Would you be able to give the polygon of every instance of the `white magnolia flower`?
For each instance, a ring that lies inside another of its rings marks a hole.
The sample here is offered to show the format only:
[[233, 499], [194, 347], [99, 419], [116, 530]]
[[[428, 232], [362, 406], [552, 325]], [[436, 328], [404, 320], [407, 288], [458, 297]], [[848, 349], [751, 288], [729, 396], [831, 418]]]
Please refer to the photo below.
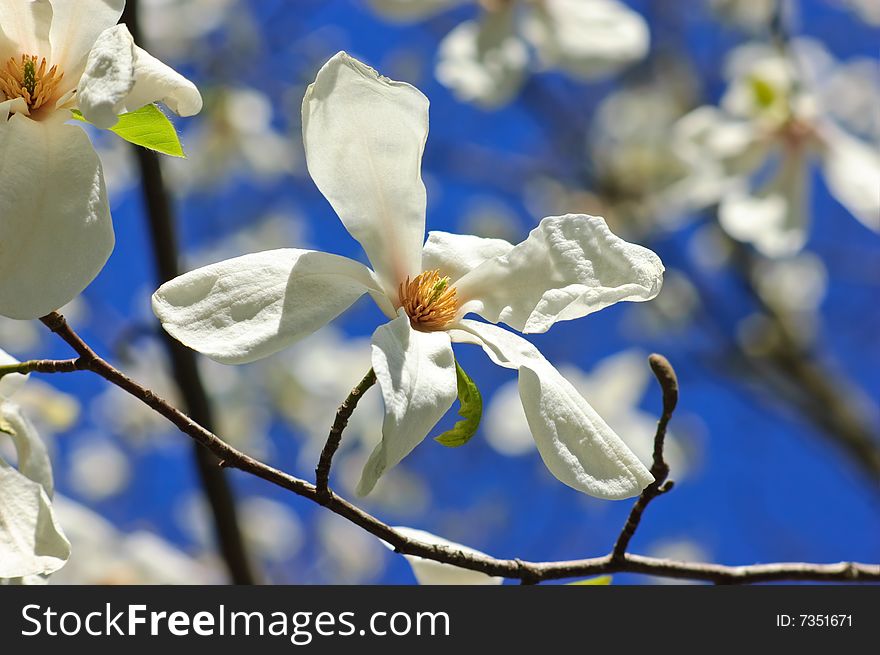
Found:
[[[641, 16], [615, 0], [467, 0], [471, 5], [475, 2], [484, 9], [480, 18], [463, 22], [450, 32], [441, 43], [436, 73], [439, 81], [453, 90], [463, 100], [491, 107], [506, 103], [518, 92], [530, 68], [560, 70], [581, 78], [589, 79], [621, 68], [645, 56], [649, 43], [648, 27]], [[389, 17], [402, 20], [417, 20], [464, 3], [464, 0], [370, 0], [375, 9]]]
[[791, 58], [764, 44], [750, 44], [735, 50], [727, 66], [730, 85], [718, 108], [704, 105], [681, 119], [677, 127], [680, 154], [692, 167], [693, 175], [679, 188], [699, 195], [694, 204], [718, 202], [720, 224], [733, 238], [753, 243], [765, 256], [785, 256], [799, 251], [807, 240], [809, 183], [812, 163], [819, 162], [830, 193], [854, 216], [871, 230], [880, 231], [880, 149], [848, 132], [834, 120], [834, 110], [821, 106], [821, 83], [829, 78], [833, 61], [818, 43], [802, 39], [793, 41]]
[[[54, 489], [50, 458], [32, 423], [21, 412], [19, 406], [9, 399], [25, 381], [26, 375], [10, 374], [0, 378], [0, 445], [10, 436], [17, 456], [17, 469], [0, 456], [0, 579], [49, 574], [64, 566], [70, 554], [70, 545], [63, 533], [54, 513], [51, 500]], [[17, 363], [15, 359], [0, 349], [0, 366]]]
[[181, 342], [223, 363], [246, 363], [273, 354], [327, 324], [367, 292], [391, 321], [379, 327], [372, 336], [372, 362], [385, 403], [384, 436], [367, 461], [358, 489], [362, 495], [424, 439], [457, 398], [456, 370], [451, 341], [480, 345], [496, 364], [519, 371], [521, 399], [540, 452], [549, 469], [563, 482], [579, 490], [607, 499], [634, 496], [653, 479], [642, 463], [531, 343], [501, 327], [464, 318], [470, 312], [526, 333], [546, 332], [556, 321], [576, 319], [620, 301], [643, 301], [655, 297], [661, 288], [663, 265], [653, 252], [615, 237], [601, 218], [575, 214], [546, 218], [517, 246], [502, 240], [432, 231], [423, 246], [427, 195], [419, 172], [428, 129], [428, 101], [415, 87], [387, 79], [341, 52], [323, 67], [303, 100], [303, 128], [307, 165], [314, 181], [369, 257], [373, 270], [353, 260], [323, 252], [295, 249], [273, 250], [235, 258], [192, 271], [162, 286], [153, 297], [153, 308], [166, 330]]
[[0, 182], [0, 315], [29, 320], [59, 308], [81, 292], [103, 267], [113, 248], [114, 237], [101, 164], [85, 132], [79, 126], [66, 124], [75, 108], [100, 129], [114, 126], [118, 115], [160, 100], [180, 115], [192, 115], [201, 109], [201, 98], [193, 84], [136, 46], [125, 25], [116, 25], [124, 6], [124, 0], [0, 0], [0, 169], [4, 170]]
[[[490, 576], [484, 573], [411, 555], [403, 555], [411, 567], [418, 583], [422, 585], [501, 585], [505, 578]], [[393, 529], [405, 537], [427, 544], [444, 546], [472, 555], [486, 555], [479, 551], [447, 540], [422, 530], [398, 526]], [[393, 550], [392, 546], [386, 542], [382, 541], [385, 546]]]

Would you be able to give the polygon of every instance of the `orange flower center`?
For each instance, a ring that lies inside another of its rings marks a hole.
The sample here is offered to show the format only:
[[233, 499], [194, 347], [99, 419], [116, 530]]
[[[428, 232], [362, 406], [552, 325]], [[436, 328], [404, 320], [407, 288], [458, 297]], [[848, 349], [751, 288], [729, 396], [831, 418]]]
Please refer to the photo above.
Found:
[[450, 286], [448, 277], [441, 277], [439, 270], [425, 271], [412, 280], [408, 276], [405, 283], [399, 285], [399, 301], [409, 317], [413, 327], [422, 331], [434, 331], [442, 329], [454, 319], [458, 310], [458, 302], [455, 288]]
[[36, 55], [22, 55], [19, 61], [14, 56], [7, 61], [4, 68], [0, 69], [0, 89], [7, 99], [23, 98], [31, 111], [37, 110], [54, 97], [63, 76], [56, 64], [47, 70], [48, 64], [44, 57], [40, 61]]

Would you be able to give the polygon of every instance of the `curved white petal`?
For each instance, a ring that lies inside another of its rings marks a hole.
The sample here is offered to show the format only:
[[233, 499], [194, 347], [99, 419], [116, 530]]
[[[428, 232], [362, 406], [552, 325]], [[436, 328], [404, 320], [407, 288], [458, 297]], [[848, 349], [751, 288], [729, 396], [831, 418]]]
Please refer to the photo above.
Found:
[[757, 192], [750, 191], [744, 183], [724, 196], [719, 204], [718, 215], [720, 225], [729, 235], [738, 240], [751, 243], [763, 254], [769, 257], [781, 257], [797, 253], [806, 243], [809, 214], [807, 206], [808, 190], [808, 165], [803, 153], [786, 151], [782, 155], [779, 167], [770, 181]]
[[36, 122], [17, 114], [0, 126], [0, 315], [21, 319], [37, 318], [59, 308], [74, 298], [97, 276], [113, 249], [114, 237], [101, 164], [86, 134], [80, 127], [53, 121]]
[[358, 262], [339, 256], [321, 252], [295, 249], [279, 249], [241, 256], [191, 271], [164, 284], [153, 295], [152, 308], [165, 329], [179, 341], [217, 361], [230, 364], [246, 363], [271, 355], [329, 323], [369, 290], [379, 288], [370, 270]]
[[647, 24], [641, 16], [616, 0], [545, 0], [537, 4], [524, 23], [524, 34], [533, 43], [544, 66], [562, 69], [585, 78], [593, 77], [617, 70], [626, 65], [641, 59], [647, 54], [650, 38]]
[[70, 545], [56, 520], [47, 494], [41, 485], [29, 479], [0, 459], [0, 496], [3, 500], [0, 504], [0, 578], [11, 578], [52, 573], [62, 567], [70, 555]]
[[102, 32], [89, 53], [85, 69], [79, 83], [77, 95], [79, 106], [84, 116], [97, 126], [106, 129], [116, 124], [119, 114], [138, 109], [153, 102], [162, 102], [178, 115], [187, 116], [198, 113], [202, 106], [202, 97], [193, 83], [134, 44], [133, 38], [124, 24], [119, 24]]
[[408, 21], [426, 18], [453, 7], [469, 0], [367, 0], [375, 11], [392, 20]]
[[[16, 404], [9, 402], [2, 402], [0, 406], [0, 419], [6, 431], [11, 430], [11, 435], [17, 454], [18, 469], [20, 473], [43, 487], [50, 499], [54, 492], [54, 484], [50, 460], [45, 445], [33, 425], [22, 413], [20, 409]], [[0, 439], [4, 433], [0, 431]]]
[[378, 328], [374, 333], [372, 341], [372, 362], [385, 404], [382, 441], [376, 446], [366, 463], [356, 491], [360, 495], [367, 495], [386, 471], [396, 465], [420, 443], [452, 405], [457, 397], [457, 381], [454, 357], [449, 336], [444, 332], [421, 332], [412, 328], [408, 316], [401, 310], [398, 318]]
[[507, 254], [514, 246], [503, 239], [487, 238], [471, 235], [462, 235], [432, 230], [429, 234], [422, 253], [422, 265], [425, 271], [439, 270], [442, 276], [449, 276], [451, 284], [455, 284], [461, 277], [487, 260]]
[[459, 324], [461, 331], [455, 330], [450, 334], [454, 340], [479, 344], [497, 365], [519, 370], [519, 392], [528, 423], [542, 458], [549, 470], [562, 482], [575, 489], [599, 498], [620, 499], [635, 496], [653, 481], [653, 477], [636, 456], [564, 377], [526, 340], [500, 327], [463, 319]]
[[509, 102], [522, 86], [529, 60], [528, 51], [524, 43], [515, 33], [513, 12], [512, 8], [490, 13], [477, 20], [462, 22], [447, 35], [440, 44], [436, 69], [436, 78], [445, 86], [453, 90], [456, 96], [464, 102], [472, 102], [488, 108], [494, 108]]
[[601, 217], [569, 214], [564, 216], [546, 218], [530, 233], [529, 237], [505, 254], [485, 262], [460, 279], [456, 285], [463, 312], [475, 312], [492, 322], [504, 322], [519, 331], [530, 333], [546, 332], [555, 321], [579, 318], [620, 301], [645, 301], [654, 298], [661, 290], [664, 267], [656, 254], [645, 248], [625, 241], [614, 235]]
[[[503, 583], [504, 578], [490, 576], [484, 573], [410, 555], [403, 555], [411, 566], [417, 581], [420, 585], [499, 585]], [[452, 542], [425, 531], [401, 526], [397, 526], [393, 529], [405, 537], [425, 544], [445, 546], [451, 549], [461, 551], [467, 554], [485, 556], [485, 554], [475, 549]], [[388, 542], [381, 541], [387, 548], [394, 549]]]
[[867, 144], [837, 128], [830, 128], [823, 133], [825, 148], [823, 155], [823, 166], [826, 183], [837, 200], [861, 222], [873, 231], [880, 231], [880, 153], [876, 148]]
[[309, 172], [348, 230], [363, 246], [387, 293], [395, 295], [399, 283], [420, 273], [426, 206], [426, 192], [421, 177], [421, 161], [428, 130], [428, 99], [413, 86], [381, 77], [371, 68], [340, 51], [324, 65], [307, 91], [303, 103], [303, 138]]
[[[16, 373], [3, 376], [0, 380], [0, 402], [4, 399], [8, 399], [16, 393], [23, 385], [29, 376]], [[10, 355], [4, 350], [0, 349], [0, 366], [5, 366], [19, 363], [20, 361]]]
[[52, 8], [52, 20], [49, 38], [52, 46], [52, 63], [57, 64], [63, 70], [68, 81], [73, 82], [79, 78], [89, 52], [102, 32], [116, 24], [122, 13], [126, 0], [51, 0]]
[[23, 2], [19, 0], [4, 0], [0, 5], [0, 54], [4, 63], [10, 57], [18, 57], [22, 54], [37, 55], [49, 59], [52, 55], [49, 35], [52, 23], [52, 7], [49, 0], [37, 0], [33, 2]]

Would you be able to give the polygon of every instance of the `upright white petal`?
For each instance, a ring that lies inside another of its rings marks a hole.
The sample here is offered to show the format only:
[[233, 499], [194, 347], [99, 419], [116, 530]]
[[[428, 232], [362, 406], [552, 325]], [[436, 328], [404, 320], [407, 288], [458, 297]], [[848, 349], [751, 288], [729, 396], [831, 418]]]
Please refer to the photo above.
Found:
[[52, 7], [49, 0], [37, 0], [33, 2], [24, 2], [20, 0], [1, 0], [0, 5], [0, 54], [4, 63], [10, 57], [25, 54], [36, 55], [50, 59], [51, 49], [49, 37], [52, 20]]
[[79, 78], [89, 52], [101, 33], [117, 23], [123, 11], [125, 0], [51, 0], [52, 10], [52, 20], [49, 38], [52, 46], [52, 63], [58, 64], [64, 71], [66, 77], [72, 84]]
[[396, 294], [398, 283], [421, 273], [421, 250], [424, 238], [426, 192], [421, 177], [421, 161], [428, 130], [428, 99], [413, 86], [381, 77], [371, 68], [340, 51], [324, 65], [307, 91], [303, 103], [303, 137], [309, 172], [348, 230], [362, 245], [389, 295]]
[[778, 164], [778, 169], [768, 183], [756, 193], [747, 188], [745, 180], [722, 198], [718, 211], [719, 223], [728, 234], [738, 240], [751, 243], [763, 254], [769, 257], [780, 257], [797, 253], [806, 242], [809, 214], [807, 206], [809, 173], [805, 154], [800, 151], [784, 151]]
[[850, 135], [838, 128], [829, 126], [823, 133], [824, 140], [823, 167], [826, 182], [831, 192], [840, 203], [867, 227], [875, 231], [880, 231], [880, 153], [877, 149]]
[[451, 335], [454, 340], [479, 344], [497, 365], [519, 370], [519, 392], [528, 423], [542, 458], [549, 470], [562, 482], [575, 489], [599, 498], [622, 499], [637, 495], [654, 480], [652, 475], [627, 446], [562, 375], [526, 340], [500, 327], [463, 319]]
[[528, 51], [524, 42], [515, 34], [514, 7], [488, 13], [478, 20], [462, 22], [443, 39], [439, 49], [436, 76], [441, 83], [451, 89], [460, 100], [492, 108], [505, 104], [513, 98], [522, 86], [529, 61]]
[[546, 66], [565, 70], [576, 75], [588, 78], [614, 71], [645, 56], [649, 46], [649, 31], [645, 20], [637, 13], [615, 0], [545, 0], [537, 4], [524, 24], [524, 32], [537, 49], [539, 57]]
[[467, 273], [488, 260], [507, 254], [514, 246], [503, 239], [485, 238], [472, 235], [462, 235], [436, 231], [431, 231], [422, 251], [422, 265], [426, 271], [439, 270], [441, 275], [450, 277], [450, 283], [454, 284]]
[[270, 355], [315, 331], [334, 319], [365, 293], [379, 287], [371, 271], [360, 263], [340, 256], [314, 251], [294, 249], [279, 249], [234, 258], [191, 271], [162, 285], [152, 297], [153, 310], [167, 331], [179, 341], [219, 362], [234, 364], [250, 362]]
[[41, 485], [29, 479], [0, 459], [0, 537], [0, 578], [11, 578], [52, 573], [62, 567], [70, 555], [70, 546], [55, 518], [46, 492]]
[[[411, 555], [403, 555], [411, 566], [417, 581], [420, 585], [501, 585], [505, 578], [490, 576], [484, 573]], [[472, 555], [486, 555], [478, 550], [452, 542], [425, 531], [401, 526], [397, 526], [393, 529], [407, 538], [426, 544], [444, 546]], [[393, 548], [389, 543], [382, 541], [386, 547]]]
[[198, 113], [202, 106], [202, 97], [193, 83], [134, 44], [132, 37], [125, 24], [113, 26], [101, 33], [89, 54], [85, 69], [78, 86], [78, 104], [85, 117], [99, 127], [108, 128], [116, 124], [118, 114], [136, 110], [153, 102], [162, 102], [176, 113], [186, 116]]
[[503, 322], [520, 331], [528, 333], [545, 332], [555, 321], [579, 318], [620, 301], [645, 301], [653, 298], [660, 292], [664, 268], [658, 257], [648, 249], [622, 240], [611, 232], [602, 218], [584, 215], [569, 215], [546, 218], [530, 233], [529, 237], [505, 254], [485, 262], [460, 279], [456, 285], [464, 312], [475, 312], [492, 322]]
[[113, 248], [114, 238], [101, 164], [86, 134], [80, 127], [53, 121], [36, 122], [17, 114], [0, 126], [0, 315], [21, 319], [37, 318], [59, 308], [74, 298], [93, 280], [107, 260]]
[[367, 0], [376, 12], [383, 14], [386, 18], [403, 21], [417, 20], [426, 18], [470, 0]]
[[371, 491], [380, 477], [413, 450], [451, 407], [457, 396], [457, 384], [455, 362], [449, 336], [444, 332], [420, 332], [411, 327], [409, 318], [401, 309], [399, 317], [374, 331], [372, 343], [372, 362], [385, 404], [385, 415], [382, 440], [372, 452], [364, 468], [357, 490], [358, 495], [366, 495]]

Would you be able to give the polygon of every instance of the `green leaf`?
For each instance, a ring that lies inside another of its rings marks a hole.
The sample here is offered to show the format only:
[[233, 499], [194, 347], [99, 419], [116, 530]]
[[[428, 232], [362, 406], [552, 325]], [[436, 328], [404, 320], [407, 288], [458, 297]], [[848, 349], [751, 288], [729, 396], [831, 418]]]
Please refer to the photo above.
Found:
[[602, 576], [569, 582], [567, 585], [582, 586], [602, 586], [611, 585], [613, 576], [607, 575], [606, 576]]
[[[135, 111], [120, 115], [119, 122], [109, 130], [127, 141], [136, 145], [170, 156], [184, 158], [185, 154], [174, 125], [156, 105], [150, 104]], [[82, 113], [77, 110], [72, 110], [73, 118], [88, 123]]]
[[460, 406], [459, 413], [463, 420], [458, 421], [452, 429], [434, 439], [446, 447], [459, 447], [467, 443], [475, 435], [481, 420], [483, 407], [481, 394], [476, 385], [456, 361], [456, 371], [458, 398]]

